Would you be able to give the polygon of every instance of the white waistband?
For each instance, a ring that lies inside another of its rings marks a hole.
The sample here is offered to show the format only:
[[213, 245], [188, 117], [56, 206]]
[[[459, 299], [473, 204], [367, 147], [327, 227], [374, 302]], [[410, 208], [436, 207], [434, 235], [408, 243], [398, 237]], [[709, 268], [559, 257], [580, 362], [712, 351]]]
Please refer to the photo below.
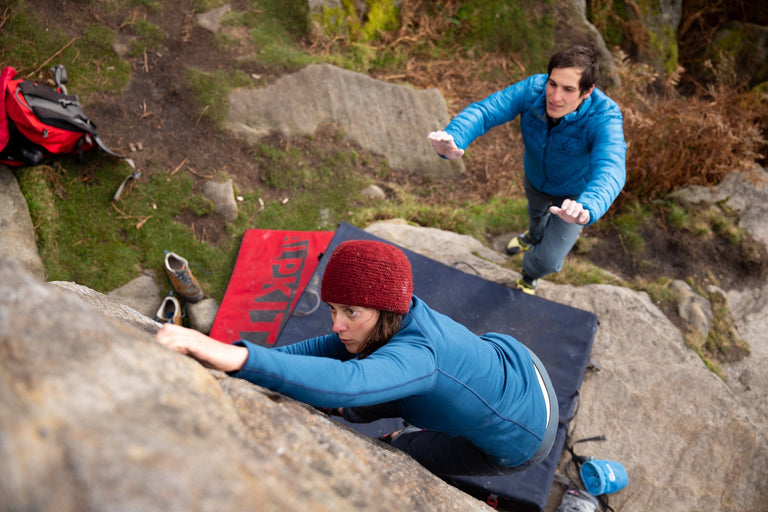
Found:
[[550, 411], [551, 407], [549, 394], [547, 388], [545, 384], [542, 375], [534, 363], [534, 369], [541, 389], [543, 394], [546, 406], [546, 426], [549, 426], [550, 416]]

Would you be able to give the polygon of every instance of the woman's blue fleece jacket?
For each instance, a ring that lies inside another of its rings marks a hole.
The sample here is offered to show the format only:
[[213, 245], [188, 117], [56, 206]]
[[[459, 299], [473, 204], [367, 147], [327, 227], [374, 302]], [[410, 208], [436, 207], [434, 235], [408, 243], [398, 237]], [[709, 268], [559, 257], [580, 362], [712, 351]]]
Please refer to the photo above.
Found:
[[230, 374], [312, 405], [331, 408], [373, 405], [394, 401], [402, 419], [418, 427], [466, 438], [503, 466], [516, 466], [528, 460], [538, 447], [545, 432], [547, 417], [544, 398], [527, 348], [510, 336], [494, 333], [478, 336], [450, 318], [435, 311], [414, 295], [409, 313], [405, 315], [399, 332], [386, 344], [364, 359], [348, 352], [335, 334], [309, 339], [293, 345], [269, 349], [243, 341], [236, 342], [248, 348], [249, 356], [243, 368]]
[[524, 167], [526, 176], [537, 190], [556, 197], [575, 197], [590, 213], [590, 225], [605, 213], [623, 188], [626, 178], [626, 143], [624, 138], [621, 112], [617, 104], [597, 88], [584, 100], [577, 110], [564, 116], [558, 124], [548, 131], [546, 111], [546, 85], [549, 75], [537, 74], [493, 94], [481, 101], [471, 104], [456, 116], [444, 130], [454, 137], [458, 148], [465, 149], [474, 140], [492, 128], [510, 121], [519, 115], [524, 148]]

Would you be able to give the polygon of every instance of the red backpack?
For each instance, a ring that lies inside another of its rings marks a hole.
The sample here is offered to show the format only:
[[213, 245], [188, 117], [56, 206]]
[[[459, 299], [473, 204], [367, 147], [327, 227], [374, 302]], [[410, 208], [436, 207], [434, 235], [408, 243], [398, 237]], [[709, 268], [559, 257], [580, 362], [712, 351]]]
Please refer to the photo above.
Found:
[[64, 66], [59, 65], [52, 69], [56, 78], [57, 90], [45, 85], [17, 78], [15, 68], [5, 67], [0, 75], [0, 138], [0, 163], [12, 166], [38, 165], [48, 156], [75, 154], [79, 156], [97, 146], [112, 156], [123, 159], [132, 167], [132, 173], [123, 181], [113, 199], [118, 199], [127, 180], [139, 177], [132, 160], [116, 154], [106, 147], [97, 134], [96, 126], [85, 115], [76, 95], [69, 95], [64, 85], [67, 81]]

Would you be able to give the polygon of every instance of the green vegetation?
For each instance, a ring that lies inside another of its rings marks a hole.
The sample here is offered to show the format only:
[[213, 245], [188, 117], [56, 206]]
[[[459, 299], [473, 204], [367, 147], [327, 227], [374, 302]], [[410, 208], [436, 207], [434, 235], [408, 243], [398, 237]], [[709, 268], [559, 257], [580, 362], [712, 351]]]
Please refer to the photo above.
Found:
[[312, 15], [313, 20], [330, 36], [340, 36], [345, 37], [354, 42], [367, 42], [378, 38], [381, 32], [391, 31], [399, 29], [399, 9], [391, 0], [365, 0], [364, 5], [368, 12], [363, 20], [357, 11], [356, 1], [348, 0], [342, 0], [340, 7], [330, 7], [324, 4], [320, 10]]
[[222, 70], [211, 73], [195, 68], [189, 67], [186, 72], [184, 79], [187, 87], [192, 93], [200, 108], [200, 116], [204, 116], [218, 123], [224, 120], [228, 111], [228, 96], [233, 88], [244, 86], [250, 83], [248, 77], [241, 71], [226, 71]]
[[282, 70], [294, 70], [318, 60], [300, 48], [300, 41], [307, 36], [309, 29], [308, 10], [307, 3], [300, 0], [249, 0], [249, 5], [244, 11], [230, 13], [227, 19], [227, 23], [241, 25], [249, 30], [251, 40], [255, 44], [257, 52], [254, 57], [260, 64]]
[[645, 249], [645, 242], [640, 231], [640, 228], [646, 217], [647, 212], [639, 204], [635, 203], [627, 211], [616, 216], [612, 219], [612, 223], [616, 228], [619, 237], [623, 245], [630, 254], [638, 255], [643, 253]]
[[149, 51], [157, 49], [160, 44], [165, 39], [165, 35], [161, 29], [152, 23], [145, 20], [137, 19], [126, 20], [125, 26], [129, 28], [131, 33], [138, 37], [131, 41], [129, 55], [132, 57], [137, 57]]
[[20, 76], [32, 80], [42, 80], [50, 75], [48, 68], [65, 61], [71, 88], [76, 90], [81, 101], [85, 102], [90, 94], [95, 91], [101, 91], [113, 93], [119, 92], [126, 87], [130, 79], [130, 65], [111, 51], [110, 45], [115, 35], [114, 31], [102, 26], [90, 25], [82, 35], [69, 35], [56, 28], [46, 29], [42, 28], [39, 22], [24, 0], [12, 0], [7, 12], [11, 13], [2, 27], [2, 37], [0, 37], [0, 57], [4, 66], [13, 66]]
[[458, 37], [469, 50], [500, 52], [511, 54], [519, 54], [524, 53], [533, 57], [533, 69], [545, 69], [552, 49], [554, 22], [554, 15], [551, 9], [552, 1], [523, 0], [519, 2], [511, 2], [504, 0], [468, 0], [462, 4], [455, 16], [451, 37]]
[[123, 163], [91, 153], [81, 165], [45, 165], [25, 169], [18, 173], [20, 186], [28, 201], [31, 215], [37, 228], [39, 249], [46, 267], [48, 280], [73, 281], [105, 292], [122, 285], [139, 275], [143, 269], [155, 269], [161, 286], [168, 286], [162, 267], [164, 250], [180, 253], [188, 259], [201, 284], [211, 296], [221, 297], [226, 287], [226, 277], [230, 273], [238, 245], [234, 238], [219, 249], [198, 241], [188, 227], [172, 220], [188, 211], [210, 214], [211, 206], [207, 199], [191, 194], [192, 180], [183, 174], [169, 177], [168, 173], [158, 173], [118, 203], [111, 202], [111, 196], [127, 172]]
[[750, 351], [748, 344], [742, 339], [738, 335], [733, 324], [725, 297], [719, 292], [701, 293], [711, 302], [713, 318], [711, 330], [706, 335], [685, 330], [684, 337], [687, 346], [696, 352], [708, 368], [725, 381], [725, 376], [720, 363], [737, 361], [749, 355]]
[[[297, 148], [283, 150], [261, 143], [257, 148], [256, 161], [263, 170], [262, 179], [267, 186], [286, 193], [283, 199], [266, 205], [263, 211], [257, 212], [247, 208], [243, 215], [249, 223], [272, 229], [307, 230], [320, 229], [332, 229], [341, 221], [354, 222], [354, 213], [362, 204], [361, 190], [370, 183], [370, 178], [356, 173], [359, 157], [355, 151], [332, 151], [326, 155], [312, 150], [302, 151]], [[248, 201], [252, 206], [255, 201]], [[307, 166], [311, 160], [312, 167]]]
[[145, 7], [146, 11], [153, 14], [157, 14], [162, 13], [163, 8], [162, 3], [158, 0], [130, 0], [130, 5], [138, 7]]
[[587, 17], [603, 36], [608, 47], [619, 47], [624, 48], [629, 44], [627, 40], [632, 38], [634, 34], [628, 33], [627, 12], [627, 6], [625, 0], [590, 0], [586, 2], [587, 10]]
[[[623, 286], [627, 286], [627, 283], [591, 263], [587, 260], [580, 259], [573, 255], [569, 255], [561, 272], [547, 276], [547, 280], [559, 284], [570, 284], [576, 286], [581, 286], [591, 284], [607, 284]], [[522, 263], [519, 263], [520, 268]], [[516, 269], [521, 271], [521, 268]]]

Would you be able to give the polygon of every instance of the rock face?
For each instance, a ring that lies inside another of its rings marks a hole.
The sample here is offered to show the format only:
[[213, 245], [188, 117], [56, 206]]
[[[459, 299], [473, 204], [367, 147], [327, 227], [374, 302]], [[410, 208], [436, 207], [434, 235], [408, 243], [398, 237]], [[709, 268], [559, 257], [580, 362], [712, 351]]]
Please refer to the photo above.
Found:
[[336, 123], [346, 138], [355, 142], [363, 148], [385, 156], [394, 170], [442, 176], [454, 176], [464, 171], [463, 162], [441, 159], [435, 153], [427, 139], [428, 133], [444, 128], [450, 120], [445, 101], [438, 90], [418, 90], [386, 83], [361, 74], [325, 64], [310, 65], [296, 73], [282, 77], [272, 84], [258, 89], [237, 89], [231, 93], [227, 127], [253, 144], [274, 130], [287, 135], [311, 134], [322, 124]]
[[448, 232], [433, 228], [427, 228], [410, 225], [401, 220], [377, 222], [367, 227], [366, 231], [400, 245], [441, 263], [458, 268], [465, 272], [479, 276], [485, 279], [507, 285], [513, 285], [518, 277], [518, 273], [501, 267], [507, 258], [500, 253], [486, 247], [478, 240], [469, 236]]
[[[600, 321], [592, 354], [603, 370], [587, 374], [582, 387], [580, 407], [572, 423], [571, 440], [606, 435], [607, 441], [577, 444], [576, 453], [621, 462], [629, 473], [629, 486], [610, 497], [612, 507], [623, 512], [673, 509], [684, 511], [714, 510], [763, 511], [768, 500], [768, 484], [763, 477], [768, 471], [768, 433], [761, 410], [753, 408], [708, 369], [696, 354], [686, 347], [679, 331], [650, 300], [647, 294], [607, 285], [577, 287], [550, 284], [539, 288], [538, 295], [550, 300], [595, 313]], [[379, 222], [366, 229], [376, 235], [432, 257], [423, 247], [434, 246], [443, 262], [465, 262], [468, 267], [482, 268], [457, 239], [458, 235], [404, 225], [400, 222]], [[752, 382], [760, 389], [765, 390], [765, 367], [750, 365]], [[560, 498], [556, 488], [545, 510], [554, 511]], [[559, 467], [562, 472], [566, 467], [570, 454], [565, 451]]]
[[[723, 365], [727, 378], [728, 385], [742, 403], [755, 412], [754, 416], [762, 432], [768, 432], [768, 347], [768, 280], [753, 289], [727, 290], [725, 294], [732, 315], [740, 336], [748, 342], [752, 354], [743, 361]], [[689, 203], [710, 205], [718, 203], [738, 214], [740, 226], [758, 241], [768, 245], [768, 224], [763, 206], [768, 200], [768, 172], [764, 169], [758, 169], [750, 176], [743, 174], [730, 174], [716, 187], [693, 187], [674, 193], [673, 197]]]
[[40, 279], [45, 279], [45, 269], [38, 251], [30, 214], [25, 200], [22, 194], [17, 180], [12, 170], [4, 165], [0, 165], [0, 207], [0, 232], [2, 232], [2, 242], [0, 246], [0, 257], [11, 257], [24, 263], [27, 269]]
[[0, 475], [0, 510], [73, 511], [95, 510], [188, 511], [257, 510], [271, 511], [414, 510], [453, 511], [488, 510], [484, 504], [443, 483], [401, 453], [352, 432], [306, 406], [222, 374], [214, 375], [192, 360], [161, 348], [148, 333], [103, 313], [109, 299], [97, 293], [85, 302], [79, 289], [66, 290], [38, 282], [17, 262], [3, 258], [0, 262]]
[[627, 488], [610, 497], [612, 506], [621, 511], [676, 510], [694, 511], [705, 510], [762, 511], [768, 501], [768, 484], [762, 476], [768, 471], [768, 447], [765, 430], [757, 428], [754, 410], [743, 407], [723, 382], [707, 369], [699, 358], [686, 347], [679, 332], [646, 296], [623, 288], [600, 285], [582, 287], [561, 286], [541, 292], [545, 298], [594, 312], [601, 319], [592, 354], [603, 370], [587, 375], [582, 387], [581, 404], [571, 434], [573, 440], [604, 434], [608, 440], [578, 445], [577, 453], [620, 462], [627, 468], [630, 482]]

